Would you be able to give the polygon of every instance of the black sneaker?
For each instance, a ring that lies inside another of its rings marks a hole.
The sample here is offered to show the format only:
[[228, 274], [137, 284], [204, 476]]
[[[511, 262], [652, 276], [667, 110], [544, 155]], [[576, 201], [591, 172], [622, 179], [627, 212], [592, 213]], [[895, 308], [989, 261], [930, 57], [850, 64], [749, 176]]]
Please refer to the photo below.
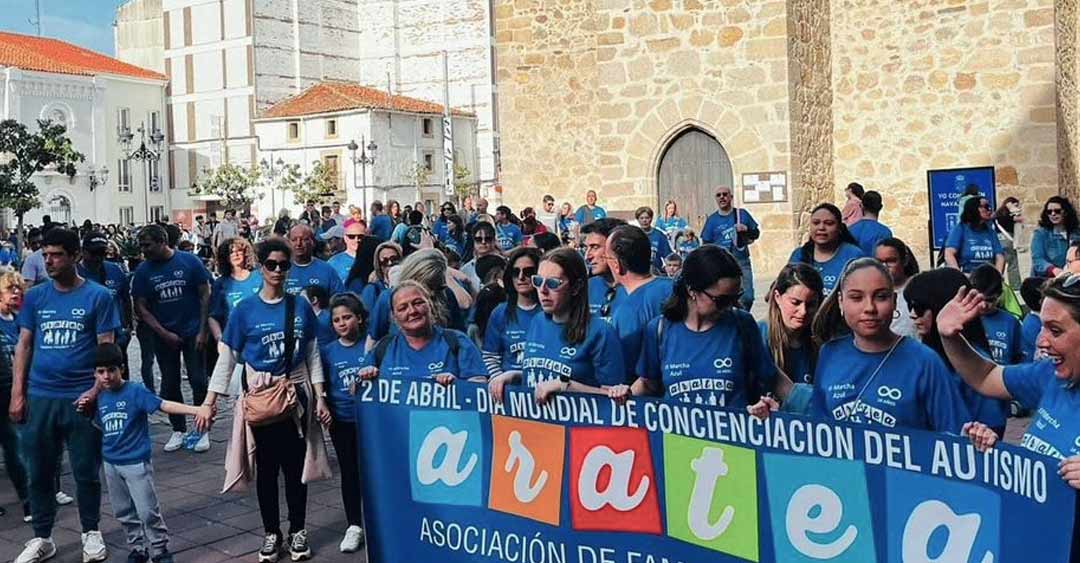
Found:
[[279, 555], [282, 545], [282, 539], [279, 533], [268, 533], [265, 536], [263, 545], [258, 554], [258, 561], [261, 563], [273, 563], [278, 561]]
[[133, 550], [129, 554], [127, 559], [127, 563], [148, 563], [150, 559], [149, 555], [144, 551]]
[[293, 562], [303, 561], [311, 558], [311, 550], [309, 544], [306, 530], [300, 530], [289, 535], [289, 545], [290, 557]]

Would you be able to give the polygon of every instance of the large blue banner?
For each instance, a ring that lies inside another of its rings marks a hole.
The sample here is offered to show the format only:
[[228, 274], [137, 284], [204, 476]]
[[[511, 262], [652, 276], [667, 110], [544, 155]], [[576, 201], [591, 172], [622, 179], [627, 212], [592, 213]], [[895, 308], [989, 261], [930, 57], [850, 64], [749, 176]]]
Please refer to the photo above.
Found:
[[1068, 562], [1076, 495], [1056, 475], [1057, 461], [1006, 445], [980, 454], [965, 440], [930, 433], [837, 424], [777, 414], [763, 423], [742, 412], [661, 400], [635, 400], [621, 406], [600, 395], [560, 395], [541, 407], [527, 391], [508, 392], [504, 404], [493, 404], [485, 386], [460, 382], [445, 388], [431, 381], [379, 379], [361, 386], [357, 400], [369, 560], [375, 563], [418, 561], [447, 563], [473, 561], [604, 563], [776, 562], [929, 563]]
[[995, 175], [993, 167], [976, 167], [927, 171], [931, 226], [931, 244], [933, 252], [944, 247], [949, 231], [959, 223], [960, 210], [958, 204], [967, 186], [973, 184], [979, 187], [981, 195], [987, 198], [993, 209], [997, 209]]

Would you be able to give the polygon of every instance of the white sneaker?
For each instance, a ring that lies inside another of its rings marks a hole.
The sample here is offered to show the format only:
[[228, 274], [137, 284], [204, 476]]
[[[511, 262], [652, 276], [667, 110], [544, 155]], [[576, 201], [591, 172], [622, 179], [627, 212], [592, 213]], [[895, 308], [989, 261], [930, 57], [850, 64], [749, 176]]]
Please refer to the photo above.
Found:
[[193, 451], [197, 453], [203, 453], [208, 451], [211, 447], [208, 433], [202, 433], [199, 439], [193, 447]]
[[348, 527], [345, 533], [344, 538], [340, 544], [339, 548], [342, 553], [352, 553], [358, 551], [360, 547], [364, 542], [364, 532], [360, 526], [353, 525]]
[[57, 549], [51, 537], [49, 538], [35, 538], [25, 543], [25, 548], [14, 561], [14, 563], [36, 563], [50, 559], [56, 555]]
[[56, 503], [61, 506], [69, 505], [74, 502], [74, 498], [67, 494], [62, 491], [58, 491], [55, 496]]
[[102, 534], [98, 530], [82, 533], [83, 555], [82, 559], [83, 563], [88, 563], [104, 561], [108, 559], [108, 552], [103, 540]]
[[171, 452], [179, 450], [183, 446], [184, 436], [183, 432], [173, 432], [170, 438], [167, 442], [164, 447], [164, 452]]

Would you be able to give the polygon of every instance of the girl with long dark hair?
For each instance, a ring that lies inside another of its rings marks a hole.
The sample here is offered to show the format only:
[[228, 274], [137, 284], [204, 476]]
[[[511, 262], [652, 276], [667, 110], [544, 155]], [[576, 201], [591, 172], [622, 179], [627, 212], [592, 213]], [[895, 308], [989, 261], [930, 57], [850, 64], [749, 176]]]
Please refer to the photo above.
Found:
[[505, 293], [504, 303], [497, 306], [490, 315], [485, 328], [482, 352], [489, 376], [489, 387], [499, 389], [508, 382], [520, 380], [526, 342], [525, 337], [535, 317], [541, 313], [537, 291], [532, 282], [532, 277], [537, 275], [541, 256], [537, 248], [521, 247], [511, 252], [508, 258], [509, 267], [504, 271], [503, 286]]
[[891, 328], [897, 335], [915, 337], [916, 333], [911, 317], [907, 314], [909, 309], [902, 292], [910, 279], [920, 271], [918, 262], [910, 248], [902, 240], [895, 238], [888, 238], [879, 242], [875, 249], [875, 258], [883, 264], [889, 272], [893, 280], [897, 299], [897, 304]]
[[792, 252], [789, 263], [803, 263], [812, 267], [821, 274], [824, 289], [827, 294], [834, 289], [845, 266], [851, 261], [864, 256], [863, 252], [842, 219], [841, 212], [836, 206], [828, 203], [821, 203], [811, 212], [808, 241]]
[[1032, 276], [1055, 277], [1065, 270], [1067, 250], [1072, 242], [1080, 240], [1080, 223], [1075, 208], [1067, 198], [1060, 196], [1052, 196], [1045, 203], [1041, 213], [1038, 228], [1034, 231], [1031, 242]]
[[1004, 271], [1005, 261], [1003, 249], [991, 223], [993, 211], [986, 197], [972, 197], [965, 202], [959, 223], [950, 231], [945, 244], [944, 255], [946, 266], [958, 269], [967, 274], [983, 263], [989, 263], [1000, 271]]

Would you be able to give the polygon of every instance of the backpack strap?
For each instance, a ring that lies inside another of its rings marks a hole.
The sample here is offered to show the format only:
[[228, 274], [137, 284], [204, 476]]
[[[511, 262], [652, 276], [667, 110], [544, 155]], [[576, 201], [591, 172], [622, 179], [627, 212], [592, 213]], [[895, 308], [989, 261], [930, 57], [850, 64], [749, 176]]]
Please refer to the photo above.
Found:
[[284, 349], [283, 353], [285, 360], [285, 375], [287, 378], [292, 369], [294, 360], [295, 334], [296, 296], [286, 292], [284, 297], [285, 303], [285, 322]]

